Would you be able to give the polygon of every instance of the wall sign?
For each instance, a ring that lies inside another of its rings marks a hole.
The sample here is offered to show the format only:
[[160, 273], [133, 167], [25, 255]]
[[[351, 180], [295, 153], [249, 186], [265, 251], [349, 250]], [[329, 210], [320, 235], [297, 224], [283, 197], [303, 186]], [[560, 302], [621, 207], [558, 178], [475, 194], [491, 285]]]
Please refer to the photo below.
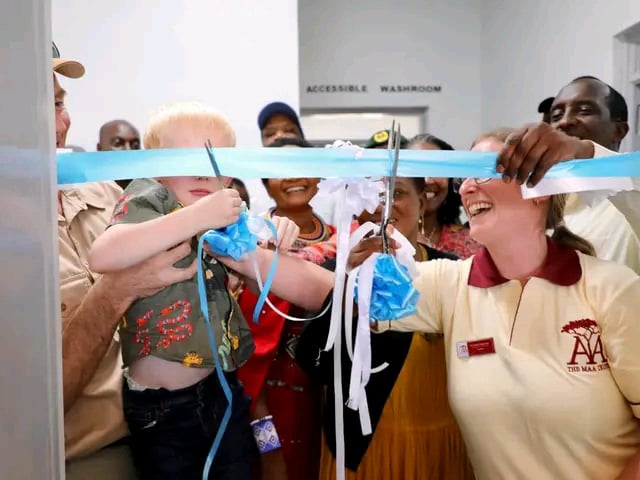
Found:
[[380, 92], [383, 93], [440, 93], [443, 88], [439, 85], [380, 85]]
[[[334, 85], [329, 84], [325, 85], [306, 85], [306, 93], [369, 93], [369, 85]], [[443, 90], [441, 85], [378, 85], [377, 88], [380, 93], [439, 93]]]
[[367, 93], [367, 85], [309, 85], [305, 88], [307, 93]]

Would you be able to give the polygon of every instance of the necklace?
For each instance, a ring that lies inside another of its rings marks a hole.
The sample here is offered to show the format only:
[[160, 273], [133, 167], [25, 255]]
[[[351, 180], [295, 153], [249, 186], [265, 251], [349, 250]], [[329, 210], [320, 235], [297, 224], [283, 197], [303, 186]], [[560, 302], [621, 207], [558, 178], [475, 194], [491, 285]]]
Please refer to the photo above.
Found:
[[428, 236], [425, 233], [425, 223], [422, 218], [419, 218], [419, 223], [420, 231], [422, 238], [427, 245], [435, 249], [436, 245], [433, 241], [433, 238], [437, 231], [440, 226], [436, 221], [434, 226], [431, 230]]
[[434, 226], [427, 237], [424, 233], [424, 228], [423, 228], [421, 233], [426, 244], [431, 247], [435, 247], [435, 245], [433, 241], [434, 234], [436, 233], [438, 227]]
[[[331, 232], [329, 228], [321, 218], [314, 213], [312, 213], [312, 219], [314, 227], [313, 231], [306, 233], [300, 233], [298, 237], [298, 241], [307, 244], [311, 244], [326, 241], [330, 238]], [[267, 217], [271, 219], [276, 208], [274, 207], [269, 210]]]

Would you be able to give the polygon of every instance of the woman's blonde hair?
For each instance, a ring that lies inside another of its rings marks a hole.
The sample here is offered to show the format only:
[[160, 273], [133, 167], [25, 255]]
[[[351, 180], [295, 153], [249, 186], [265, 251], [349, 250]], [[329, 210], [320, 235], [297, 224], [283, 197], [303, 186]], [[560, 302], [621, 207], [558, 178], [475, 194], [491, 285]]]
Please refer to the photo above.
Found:
[[151, 116], [143, 138], [144, 149], [156, 149], [163, 148], [165, 138], [178, 128], [200, 128], [209, 129], [228, 139], [230, 147], [235, 146], [236, 142], [235, 132], [226, 117], [218, 111], [204, 104], [197, 102], [176, 102], [161, 106]]
[[[593, 246], [590, 242], [574, 233], [569, 230], [564, 223], [564, 212], [567, 200], [567, 194], [557, 194], [550, 196], [545, 228], [553, 231], [551, 238], [558, 244], [581, 252], [587, 255], [596, 256], [595, 250]], [[511, 134], [517, 132], [515, 128], [504, 127], [482, 134], [474, 140], [472, 147], [484, 140], [492, 138], [504, 143]]]

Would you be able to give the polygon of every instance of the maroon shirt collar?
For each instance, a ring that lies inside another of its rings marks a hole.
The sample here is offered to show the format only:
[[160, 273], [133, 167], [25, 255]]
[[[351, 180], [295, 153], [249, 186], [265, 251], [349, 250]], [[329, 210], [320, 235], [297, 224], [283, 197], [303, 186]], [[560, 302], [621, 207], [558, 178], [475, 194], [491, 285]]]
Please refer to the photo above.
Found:
[[[559, 286], [569, 286], [575, 284], [581, 278], [582, 270], [577, 252], [570, 248], [559, 245], [548, 237], [547, 240], [548, 249], [547, 256], [541, 268], [532, 276], [544, 279]], [[501, 275], [494, 263], [487, 249], [483, 247], [474, 255], [467, 285], [483, 288], [488, 288], [503, 284], [509, 281]]]

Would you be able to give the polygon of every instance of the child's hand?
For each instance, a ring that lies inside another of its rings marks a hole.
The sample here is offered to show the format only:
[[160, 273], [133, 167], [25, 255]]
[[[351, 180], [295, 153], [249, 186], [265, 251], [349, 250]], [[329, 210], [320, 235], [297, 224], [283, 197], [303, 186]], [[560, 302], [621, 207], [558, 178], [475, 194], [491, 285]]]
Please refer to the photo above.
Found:
[[218, 229], [233, 224], [238, 220], [241, 213], [242, 200], [238, 192], [234, 189], [223, 189], [215, 192], [202, 198], [193, 205], [195, 213], [195, 220], [200, 230]]

